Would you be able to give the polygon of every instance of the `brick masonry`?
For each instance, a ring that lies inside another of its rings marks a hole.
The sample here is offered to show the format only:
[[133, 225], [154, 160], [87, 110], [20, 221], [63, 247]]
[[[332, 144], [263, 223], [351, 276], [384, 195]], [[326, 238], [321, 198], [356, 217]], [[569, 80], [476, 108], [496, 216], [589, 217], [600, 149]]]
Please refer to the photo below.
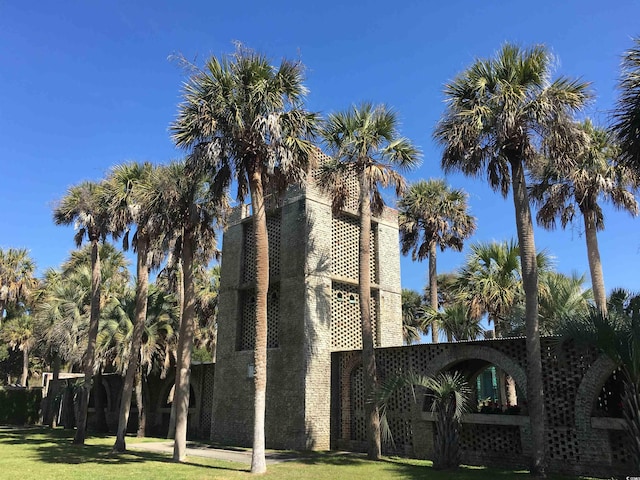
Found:
[[[266, 432], [267, 446], [273, 448], [326, 449], [330, 448], [331, 367], [332, 338], [340, 332], [360, 341], [359, 307], [352, 297], [344, 300], [345, 312], [351, 312], [349, 318], [339, 318], [332, 314], [332, 291], [338, 284], [357, 292], [357, 277], [336, 275], [332, 270], [332, 228], [335, 222], [329, 199], [310, 182], [306, 189], [292, 189], [270, 214], [278, 221], [277, 238], [270, 234], [270, 261], [279, 261], [279, 265], [270, 265], [270, 284], [278, 289], [277, 347], [268, 349]], [[223, 238], [217, 355], [211, 419], [211, 439], [218, 442], [245, 445], [251, 445], [253, 417], [253, 379], [247, 374], [253, 363], [253, 350], [241, 350], [239, 341], [242, 304], [250, 295], [245, 294], [251, 287], [251, 277], [246, 274], [251, 252], [244, 251], [246, 231], [252, 220], [249, 207], [241, 206], [233, 212]], [[374, 315], [377, 329], [377, 344], [381, 346], [401, 345], [402, 341], [397, 213], [388, 208], [374, 223], [375, 237], [372, 241], [374, 281], [372, 291]], [[350, 263], [348, 271], [357, 272], [357, 230], [350, 229], [342, 260]], [[346, 210], [345, 215], [355, 215], [354, 210]]]
[[[547, 455], [550, 471], [578, 475], [629, 475], [634, 473], [629, 444], [620, 419], [597, 416], [595, 404], [606, 380], [611, 376], [614, 366], [611, 361], [592, 350], [579, 349], [572, 345], [558, 346], [554, 338], [543, 338], [542, 342], [546, 419]], [[382, 378], [398, 372], [413, 371], [428, 375], [450, 370], [460, 370], [470, 381], [472, 388], [478, 374], [492, 364], [514, 378], [523, 410], [521, 415], [495, 415], [472, 414], [464, 418], [461, 439], [464, 463], [513, 467], [527, 467], [531, 452], [531, 430], [526, 408], [526, 367], [524, 338], [470, 342], [429, 344], [377, 349], [376, 355]], [[332, 386], [337, 392], [336, 401], [341, 407], [333, 412], [332, 423], [336, 426], [332, 440], [334, 447], [359, 450], [364, 447], [364, 430], [362, 426], [361, 372], [360, 351], [334, 353], [333, 360], [336, 371]], [[386, 446], [387, 451], [422, 458], [430, 458], [433, 449], [434, 423], [421, 402], [414, 403], [411, 391], [405, 389], [389, 402], [388, 416], [396, 447]]]

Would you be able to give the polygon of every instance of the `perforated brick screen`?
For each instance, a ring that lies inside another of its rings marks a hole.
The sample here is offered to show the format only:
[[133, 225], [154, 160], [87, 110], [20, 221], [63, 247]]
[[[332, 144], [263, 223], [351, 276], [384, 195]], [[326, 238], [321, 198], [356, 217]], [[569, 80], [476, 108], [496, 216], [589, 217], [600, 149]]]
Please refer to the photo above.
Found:
[[[615, 372], [601, 388], [607, 373], [605, 364], [598, 364], [599, 354], [595, 350], [581, 348], [569, 343], [560, 348], [554, 338], [542, 338], [542, 358], [545, 396], [547, 457], [556, 471], [583, 472], [583, 468], [600, 465], [603, 472], [623, 472], [632, 467], [631, 442], [626, 433], [615, 426], [591, 428], [593, 417], [598, 415], [615, 416], [598, 404], [612, 401], [610, 390], [615, 387], [619, 372]], [[400, 371], [433, 372], [434, 363], [450, 369], [456, 367], [456, 351], [466, 352], [460, 361], [472, 360], [475, 346], [484, 351], [498, 352], [519, 368], [526, 372], [526, 351], [524, 338], [489, 341], [433, 344], [377, 349], [376, 356], [380, 380]], [[531, 439], [530, 427], [527, 423], [509, 422], [510, 416], [503, 415], [506, 421], [483, 421], [482, 417], [476, 417], [474, 422], [463, 423], [461, 438], [463, 460], [483, 464], [526, 465]], [[364, 426], [362, 372], [359, 361], [360, 351], [347, 351], [339, 354], [340, 375], [341, 411], [340, 427], [345, 435], [339, 438], [351, 439], [353, 448], [362, 448], [367, 439]], [[410, 451], [414, 443], [412, 428], [416, 428], [415, 408], [424, 408], [420, 404], [414, 406], [410, 388], [396, 393], [388, 402], [386, 413], [396, 445], [395, 451]], [[588, 411], [577, 410], [577, 405], [592, 405]], [[526, 404], [523, 397], [524, 414], [526, 419]]]
[[[281, 216], [279, 212], [267, 217], [267, 226], [269, 250], [269, 273], [271, 279], [280, 275], [281, 235]], [[243, 267], [243, 282], [248, 283], [255, 282], [256, 276], [256, 254], [255, 249], [254, 226], [252, 221], [244, 224], [244, 239], [243, 252], [244, 256]]]
[[[255, 345], [255, 292], [252, 290], [247, 290], [240, 295], [241, 303], [241, 317], [239, 346], [239, 350], [252, 350]], [[271, 285], [268, 293], [267, 312], [267, 348], [278, 348], [278, 334], [280, 310], [280, 298], [278, 286]]]
[[485, 453], [521, 454], [522, 452], [519, 427], [508, 425], [485, 425], [465, 424], [461, 430], [460, 435], [460, 445], [463, 450]]
[[[339, 350], [362, 349], [361, 321], [358, 288], [356, 285], [334, 282], [332, 286], [331, 309], [332, 307], [331, 330], [331, 342], [332, 350]], [[372, 291], [371, 298], [371, 315], [372, 327], [374, 334], [374, 342], [376, 346], [379, 344], [377, 332], [378, 304], [378, 297], [377, 292]]]
[[202, 429], [201, 436], [203, 438], [209, 438], [211, 428], [213, 396], [214, 374], [215, 365], [209, 364], [204, 366], [204, 372], [203, 387], [201, 409], [201, 419], [200, 424]]
[[[359, 264], [359, 219], [346, 213], [338, 216], [334, 216], [332, 222], [332, 275], [354, 280], [358, 280]], [[377, 229], [377, 225], [373, 222], [370, 237], [370, 278], [373, 283], [377, 283], [377, 259], [376, 255]]]

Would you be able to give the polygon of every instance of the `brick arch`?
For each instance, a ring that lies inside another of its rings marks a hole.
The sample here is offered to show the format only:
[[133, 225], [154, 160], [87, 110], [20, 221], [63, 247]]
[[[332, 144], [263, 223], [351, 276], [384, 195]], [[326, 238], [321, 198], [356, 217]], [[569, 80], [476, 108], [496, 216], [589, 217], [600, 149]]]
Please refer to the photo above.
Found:
[[587, 431], [591, 429], [591, 420], [590, 420], [594, 402], [603, 385], [612, 374], [616, 367], [615, 363], [605, 355], [600, 355], [583, 377], [577, 390], [576, 395], [574, 411], [575, 425], [579, 431]]
[[526, 399], [527, 391], [527, 380], [525, 371], [517, 362], [506, 355], [492, 348], [483, 346], [462, 346], [456, 345], [456, 348], [452, 348], [439, 355], [428, 363], [427, 371], [422, 373], [429, 375], [435, 375], [449, 368], [457, 363], [468, 360], [484, 360], [498, 367], [512, 377], [519, 388], [524, 399]]
[[351, 437], [351, 376], [354, 371], [362, 365], [362, 359], [360, 354], [354, 354], [346, 362], [342, 371], [340, 381], [341, 390], [340, 394], [341, 400], [341, 438], [348, 441]]

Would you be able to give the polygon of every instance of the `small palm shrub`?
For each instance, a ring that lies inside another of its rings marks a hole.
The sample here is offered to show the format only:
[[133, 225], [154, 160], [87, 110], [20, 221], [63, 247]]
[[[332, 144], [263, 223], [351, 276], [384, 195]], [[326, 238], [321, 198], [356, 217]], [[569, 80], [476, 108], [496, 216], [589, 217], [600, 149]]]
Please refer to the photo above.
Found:
[[380, 408], [382, 430], [385, 441], [393, 441], [387, 420], [387, 404], [392, 395], [400, 389], [407, 386], [412, 388], [414, 400], [418, 401], [414, 388], [420, 386], [435, 418], [435, 437], [433, 459], [434, 470], [458, 468], [460, 461], [459, 433], [463, 414], [470, 411], [471, 390], [464, 376], [458, 372], [446, 372], [433, 376], [425, 376], [412, 372], [396, 374], [386, 380], [379, 389], [377, 400]]

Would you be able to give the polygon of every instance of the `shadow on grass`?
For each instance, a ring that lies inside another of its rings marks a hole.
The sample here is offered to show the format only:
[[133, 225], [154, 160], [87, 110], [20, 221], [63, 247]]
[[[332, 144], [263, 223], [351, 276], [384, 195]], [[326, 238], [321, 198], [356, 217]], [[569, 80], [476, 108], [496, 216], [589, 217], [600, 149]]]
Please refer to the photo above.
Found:
[[[175, 464], [168, 454], [144, 451], [132, 450], [122, 453], [113, 453], [111, 444], [92, 444], [91, 440], [99, 439], [104, 440], [114, 438], [107, 435], [91, 435], [85, 445], [76, 445], [72, 444], [74, 432], [70, 430], [42, 429], [13, 429], [9, 431], [0, 431], [0, 445], [23, 445], [32, 450], [37, 456], [38, 460], [44, 463], [73, 465], [78, 464], [93, 464], [98, 465], [121, 464], [131, 464], [153, 462]], [[237, 469], [231, 466], [210, 465], [193, 462], [183, 462], [179, 464], [208, 469], [235, 471], [242, 471], [244, 466], [239, 465]]]
[[[484, 467], [466, 466], [450, 470], [435, 470], [430, 461], [393, 457], [383, 457], [379, 463], [384, 464], [384, 468], [391, 477], [397, 477], [409, 479], [418, 479], [443, 480], [447, 479], [464, 480], [504, 479], [521, 478], [528, 476], [528, 471], [504, 470]], [[365, 454], [338, 452], [303, 452], [297, 462], [309, 465], [323, 466], [370, 466], [373, 462], [368, 459]]]
[[242, 453], [251, 452], [251, 448], [245, 447], [241, 447], [223, 443], [216, 442], [196, 441], [190, 441], [186, 443], [188, 448], [194, 448], [205, 449], [209, 448], [212, 449], [219, 449]]

